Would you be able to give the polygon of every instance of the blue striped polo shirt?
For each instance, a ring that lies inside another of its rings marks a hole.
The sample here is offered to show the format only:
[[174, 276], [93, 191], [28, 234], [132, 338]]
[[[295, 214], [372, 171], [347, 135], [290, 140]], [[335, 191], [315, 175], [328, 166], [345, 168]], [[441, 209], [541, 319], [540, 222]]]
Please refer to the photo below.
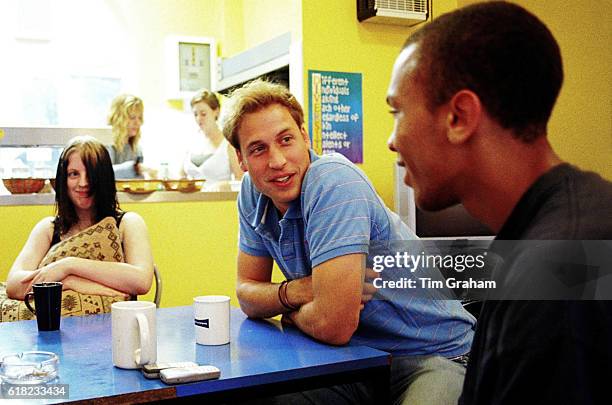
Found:
[[[247, 173], [243, 179], [238, 201], [240, 227], [239, 248], [249, 255], [273, 258], [287, 279], [295, 279], [311, 275], [313, 267], [333, 258], [348, 254], [362, 253], [367, 255], [373, 243], [379, 241], [412, 240], [417, 238], [398, 217], [386, 207], [363, 172], [340, 154], [318, 156], [310, 151], [311, 163], [302, 182], [301, 197], [292, 202], [282, 218], [271, 200], [256, 189]], [[422, 355], [437, 354], [448, 358], [468, 353], [472, 342], [475, 319], [455, 300], [433, 299], [421, 296], [412, 296], [404, 291], [383, 289], [378, 291], [376, 298], [368, 302], [361, 312], [359, 326], [349, 342], [354, 345], [365, 345], [399, 355]]]

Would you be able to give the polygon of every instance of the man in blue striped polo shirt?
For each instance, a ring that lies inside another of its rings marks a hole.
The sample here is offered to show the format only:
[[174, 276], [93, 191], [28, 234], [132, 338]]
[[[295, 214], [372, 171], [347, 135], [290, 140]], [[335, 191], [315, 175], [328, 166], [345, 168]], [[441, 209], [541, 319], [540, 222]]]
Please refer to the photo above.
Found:
[[[370, 283], [364, 283], [365, 259], [373, 242], [416, 239], [406, 226], [384, 204], [363, 172], [341, 155], [317, 156], [310, 148], [310, 141], [305, 129], [302, 108], [285, 87], [261, 81], [255, 81], [234, 92], [225, 111], [223, 134], [236, 149], [240, 164], [245, 173], [238, 201], [240, 228], [237, 293], [241, 308], [249, 317], [264, 318], [279, 315], [315, 339], [334, 345], [350, 344], [365, 345], [393, 353], [390, 396], [395, 402], [439, 404], [454, 404], [459, 396], [465, 371], [463, 365], [450, 360], [469, 353], [475, 320], [455, 300], [413, 298], [394, 299], [398, 291], [376, 290]], [[292, 404], [303, 399], [307, 402], [348, 403], [372, 402], [371, 393], [367, 384], [344, 386], [301, 393], [291, 398]], [[274, 261], [288, 280], [280, 284], [270, 282]]]

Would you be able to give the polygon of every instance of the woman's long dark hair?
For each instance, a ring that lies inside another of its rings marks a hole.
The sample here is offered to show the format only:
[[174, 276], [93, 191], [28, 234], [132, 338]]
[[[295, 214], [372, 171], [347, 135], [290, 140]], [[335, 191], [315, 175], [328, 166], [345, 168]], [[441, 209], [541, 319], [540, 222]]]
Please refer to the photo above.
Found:
[[86, 168], [90, 192], [94, 199], [95, 218], [96, 222], [108, 216], [116, 218], [121, 212], [117, 198], [114, 172], [108, 151], [101, 142], [90, 136], [77, 136], [68, 142], [59, 159], [56, 175], [56, 217], [54, 221], [55, 226], [59, 228], [59, 235], [65, 234], [79, 220], [73, 203], [69, 197], [67, 183], [67, 172], [69, 156], [73, 153], [78, 153]]

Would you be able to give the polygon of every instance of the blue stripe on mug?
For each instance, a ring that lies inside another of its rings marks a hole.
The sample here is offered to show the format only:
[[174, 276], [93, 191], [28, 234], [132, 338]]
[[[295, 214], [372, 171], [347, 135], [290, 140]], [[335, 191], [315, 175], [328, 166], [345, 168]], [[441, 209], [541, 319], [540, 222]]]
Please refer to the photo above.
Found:
[[209, 319], [195, 319], [195, 325], [198, 326], [206, 328], [209, 328]]

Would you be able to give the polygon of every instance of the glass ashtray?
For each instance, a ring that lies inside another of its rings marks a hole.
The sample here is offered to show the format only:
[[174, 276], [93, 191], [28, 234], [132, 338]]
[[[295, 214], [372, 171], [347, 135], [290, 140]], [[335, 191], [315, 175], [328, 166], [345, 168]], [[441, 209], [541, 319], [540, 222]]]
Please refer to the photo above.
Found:
[[41, 384], [52, 380], [58, 376], [59, 358], [55, 353], [42, 351], [28, 351], [26, 352], [9, 354], [0, 358], [0, 381], [11, 384]]

